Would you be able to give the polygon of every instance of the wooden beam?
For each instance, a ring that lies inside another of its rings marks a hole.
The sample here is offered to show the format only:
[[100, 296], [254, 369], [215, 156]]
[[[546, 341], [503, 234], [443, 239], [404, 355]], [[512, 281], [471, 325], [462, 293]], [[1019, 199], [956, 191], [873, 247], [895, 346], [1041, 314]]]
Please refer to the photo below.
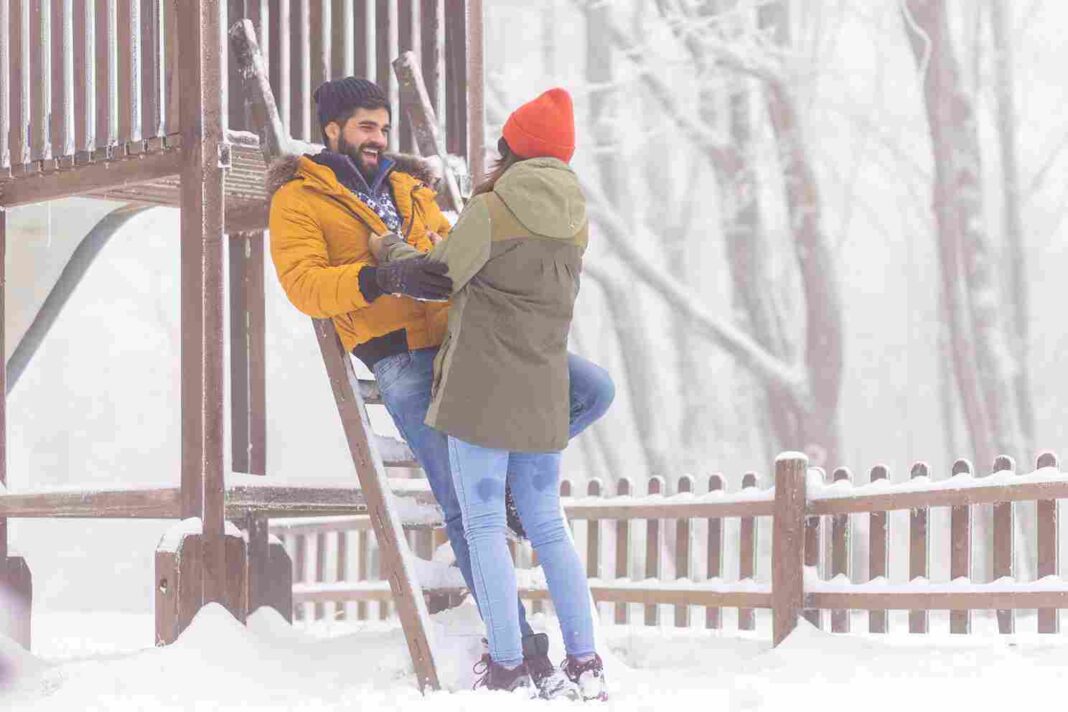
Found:
[[27, 175], [0, 182], [0, 207], [9, 208], [95, 192], [118, 189], [138, 184], [150, 182], [178, 174], [182, 167], [182, 153], [177, 150], [162, 150], [154, 152], [130, 156], [110, 161], [101, 161], [58, 170]]
[[485, 85], [484, 64], [483, 0], [467, 0], [467, 100], [468, 142], [467, 153], [473, 184], [480, 182], [485, 174], [484, 138], [485, 130], [485, 112], [484, 91]]
[[182, 394], [182, 517], [199, 516], [203, 521], [204, 602], [225, 602], [226, 556], [224, 534], [224, 503], [223, 330], [224, 135], [222, 54], [216, 40], [221, 36], [222, 9], [219, 0], [190, 0], [179, 16], [179, 51], [182, 57], [180, 82], [183, 161], [181, 177]]
[[902, 610], [967, 610], [998, 609], [1002, 610], [1048, 608], [1068, 608], [1068, 590], [966, 591], [955, 592], [918, 590], [914, 592], [813, 592], [805, 595], [805, 606], [811, 608], [821, 608], [863, 610], [881, 609]]
[[[0, 492], [5, 490], [7, 480], [6, 439], [6, 395], [7, 391], [6, 382], [6, 232], [6, 211], [0, 207], [0, 355], [3, 355], [4, 361], [0, 366]], [[0, 562], [4, 561], [8, 554], [8, 540], [7, 519], [0, 514]], [[0, 142], [6, 139], [0, 135]]]
[[970, 484], [956, 489], [922, 489], [911, 491], [826, 497], [810, 500], [807, 512], [811, 515], [831, 515], [861, 512], [889, 511], [928, 507], [945, 507], [1068, 498], [1068, 479], [1061, 481], [1035, 482], [1021, 482], [976, 486]]

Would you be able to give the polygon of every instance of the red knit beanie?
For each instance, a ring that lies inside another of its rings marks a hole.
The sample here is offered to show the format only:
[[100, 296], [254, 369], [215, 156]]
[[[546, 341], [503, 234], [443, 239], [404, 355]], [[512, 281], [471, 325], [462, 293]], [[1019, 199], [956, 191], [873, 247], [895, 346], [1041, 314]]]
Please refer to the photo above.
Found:
[[502, 133], [512, 151], [522, 158], [553, 157], [569, 163], [575, 149], [575, 132], [572, 100], [568, 92], [561, 88], [553, 88], [515, 110], [506, 121]]

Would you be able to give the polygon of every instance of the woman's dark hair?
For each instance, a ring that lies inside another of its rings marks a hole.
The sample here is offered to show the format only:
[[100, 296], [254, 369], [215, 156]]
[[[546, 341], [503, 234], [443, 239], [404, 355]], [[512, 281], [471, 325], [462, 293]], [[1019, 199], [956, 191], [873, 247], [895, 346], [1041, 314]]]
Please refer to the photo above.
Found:
[[500, 158], [475, 188], [472, 193], [472, 197], [492, 191], [496, 183], [510, 167], [524, 159], [513, 152], [505, 139], [501, 137], [497, 144]]

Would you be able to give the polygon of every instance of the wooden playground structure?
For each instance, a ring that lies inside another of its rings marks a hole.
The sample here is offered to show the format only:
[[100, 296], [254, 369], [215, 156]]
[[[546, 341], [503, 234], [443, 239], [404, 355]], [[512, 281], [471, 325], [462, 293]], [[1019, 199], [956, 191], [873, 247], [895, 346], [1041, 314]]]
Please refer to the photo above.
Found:
[[[0, 434], [0, 580], [8, 604], [0, 626], [29, 648], [32, 581], [26, 561], [7, 552], [8, 518], [143, 518], [183, 520], [160, 542], [156, 555], [156, 641], [171, 643], [203, 605], [217, 601], [243, 621], [247, 612], [267, 603], [290, 615], [290, 563], [281, 547], [269, 545], [267, 524], [271, 517], [368, 513], [387, 562], [391, 593], [401, 613], [420, 688], [439, 686], [426, 631], [426, 609], [394, 503], [395, 494], [431, 503], [428, 487], [393, 489], [384, 468], [416, 466], [407, 445], [371, 433], [364, 405], [377, 399], [374, 383], [359, 381], [328, 320], [314, 324], [357, 474], [351, 487], [311, 487], [272, 482], [266, 475], [263, 244], [268, 209], [264, 181], [268, 161], [282, 152], [305, 150], [314, 138], [312, 90], [324, 79], [355, 74], [375, 79], [391, 97], [395, 128], [391, 149], [427, 153], [464, 159], [476, 175], [482, 171], [482, 0], [229, 0], [0, 0], [0, 255], [7, 240], [5, 209], [76, 195], [179, 208], [181, 228], [181, 484], [172, 487], [9, 492]], [[227, 305], [232, 348], [227, 382], [224, 349]], [[229, 435], [234, 473], [224, 473], [224, 450]], [[224, 413], [224, 390], [229, 385], [232, 407], [228, 433]], [[451, 175], [443, 195], [459, 199]], [[222, 301], [228, 277], [229, 306]], [[0, 401], [0, 433], [6, 409]]]

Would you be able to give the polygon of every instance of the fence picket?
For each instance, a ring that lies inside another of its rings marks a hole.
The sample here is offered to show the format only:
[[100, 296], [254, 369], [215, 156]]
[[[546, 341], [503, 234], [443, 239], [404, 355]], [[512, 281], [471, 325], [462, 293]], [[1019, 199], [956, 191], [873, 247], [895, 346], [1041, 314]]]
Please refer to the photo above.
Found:
[[[676, 520], [676, 549], [675, 566], [677, 579], [691, 579], [690, 561], [691, 541], [691, 524], [689, 519], [684, 518]], [[678, 605], [675, 611], [675, 627], [688, 627], [690, 623], [690, 611], [688, 605]], [[693, 493], [693, 479], [688, 475], [684, 475], [679, 478], [677, 485], [677, 493]]]
[[[295, 572], [294, 583], [300, 583], [306, 581], [306, 541], [307, 537], [303, 535], [298, 535], [294, 537], [294, 546], [295, 550], [294, 565]], [[305, 606], [297, 603], [294, 607], [293, 616], [294, 620], [301, 620], [305, 619]]]
[[[368, 534], [366, 530], [357, 532], [356, 537], [357, 542], [356, 551], [356, 581], [361, 582], [367, 580], [369, 572], [368, 559], [369, 555], [368, 544]], [[368, 620], [368, 603], [360, 600], [357, 604], [357, 620]]]
[[[723, 523], [722, 518], [709, 518], [707, 522], [708, 531], [707, 540], [707, 579], [721, 579], [723, 574], [722, 569]], [[707, 607], [706, 612], [706, 628], [717, 629], [721, 628], [721, 608]], [[714, 474], [709, 477], [708, 488], [710, 492], [722, 491], [724, 487], [723, 477], [719, 474]]]
[[[1014, 571], [1013, 561], [1014, 549], [1014, 511], [1012, 501], [993, 504], [993, 580], [1005, 577], [1013, 577]], [[1010, 634], [1015, 632], [1015, 614], [1013, 610], [999, 609], [997, 613], [999, 633]], [[1015, 473], [1015, 464], [1012, 458], [1003, 455], [996, 458], [993, 469], [994, 473], [1007, 471]]]
[[[804, 564], [806, 568], [811, 568], [818, 574], [820, 563], [820, 551], [821, 516], [807, 516], [805, 520], [804, 543]], [[818, 609], [805, 609], [802, 616], [810, 623], [818, 628], [822, 628], [822, 612]]]
[[[1039, 500], [1037, 504], [1037, 538], [1038, 578], [1058, 575], [1059, 547], [1059, 526], [1056, 500]], [[1038, 633], [1059, 633], [1059, 609], [1039, 609], [1038, 614]], [[1057, 468], [1057, 457], [1052, 453], [1047, 452], [1039, 456], [1036, 464], [1039, 469], [1048, 467]]]
[[[629, 579], [629, 543], [630, 537], [629, 520], [621, 519], [616, 521], [616, 538], [615, 571], [616, 578]], [[616, 603], [614, 621], [618, 624], [624, 624], [628, 622], [629, 614], [629, 608], [627, 603]], [[628, 496], [630, 492], [630, 480], [624, 477], [617, 482], [617, 496]]]
[[[600, 520], [592, 519], [587, 521], [587, 577], [592, 578], [600, 578]], [[592, 497], [600, 497], [603, 490], [603, 483], [598, 477], [589, 481], [587, 487], [587, 496]]]
[[[335, 581], [342, 582], [348, 580], [348, 532], [342, 530], [337, 532], [336, 569], [336, 574]], [[337, 602], [335, 612], [335, 619], [339, 620], [343, 620], [347, 618], [347, 605], [343, 602]]]
[[[832, 578], [844, 574], [848, 580], [850, 576], [850, 558], [851, 554], [850, 529], [850, 514], [836, 515], [832, 518]], [[848, 632], [850, 628], [849, 611], [845, 609], [837, 609], [831, 611], [831, 631], [839, 633]], [[833, 478], [835, 482], [844, 481], [852, 483], [852, 475], [848, 468], [839, 468], [834, 471]]]
[[[869, 580], [880, 578], [885, 579], [888, 573], [888, 512], [870, 512], [869, 519]], [[886, 610], [870, 610], [869, 615], [869, 633], [888, 633], [888, 614]], [[889, 476], [888, 468], [883, 465], [878, 465], [871, 470], [870, 477], [871, 481], [887, 480]]]
[[[646, 543], [645, 578], [660, 578], [660, 560], [659, 556], [660, 544], [660, 520], [650, 519], [646, 523]], [[657, 604], [650, 604], [645, 606], [645, 613], [644, 617], [645, 625], [659, 625], [659, 613]], [[658, 495], [664, 491], [664, 480], [659, 476], [653, 476], [648, 480], [648, 495]]]
[[[909, 574], [910, 581], [920, 578], [929, 578], [929, 548], [928, 527], [929, 507], [913, 508], [910, 512], [910, 529]], [[911, 610], [909, 614], [909, 633], [928, 633], [929, 617], [928, 610]], [[921, 462], [913, 465], [910, 475], [912, 479], [924, 477], [929, 477], [930, 471], [928, 464]]]
[[[970, 505], [951, 507], [951, 579], [971, 578], [972, 522]], [[950, 611], [950, 628], [952, 634], [967, 634], [971, 632], [971, 612], [966, 610]], [[952, 475], [971, 475], [973, 471], [971, 463], [965, 459], [959, 459], [953, 464]]]
[[[755, 568], [756, 538], [756, 521], [754, 517], [742, 517], [740, 525], [739, 561], [739, 580], [753, 579]], [[755, 626], [755, 617], [754, 610], [750, 608], [739, 608], [738, 613], [738, 630], [753, 630]], [[742, 490], [757, 487], [757, 473], [749, 472], [744, 475], [742, 481]]]

